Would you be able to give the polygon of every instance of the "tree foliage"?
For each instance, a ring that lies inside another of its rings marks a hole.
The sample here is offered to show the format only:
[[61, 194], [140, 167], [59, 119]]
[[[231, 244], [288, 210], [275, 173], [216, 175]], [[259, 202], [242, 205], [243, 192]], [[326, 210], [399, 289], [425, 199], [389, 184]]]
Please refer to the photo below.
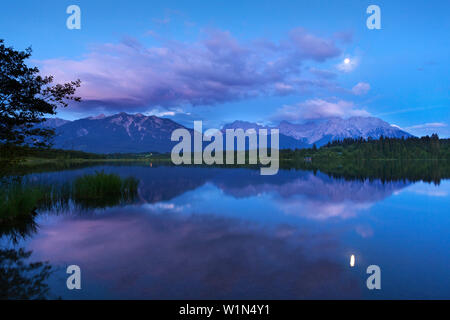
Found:
[[32, 51], [30, 47], [23, 51], [18, 51], [11, 47], [5, 46], [4, 41], [0, 39], [0, 142], [4, 147], [13, 146], [26, 146], [47, 147], [51, 145], [50, 139], [54, 133], [52, 129], [38, 125], [45, 121], [47, 116], [55, 115], [57, 107], [66, 107], [69, 101], [80, 101], [79, 97], [73, 96], [81, 83], [79, 79], [68, 83], [52, 85], [53, 81], [53, 76], [41, 76], [38, 67], [28, 67], [25, 62], [31, 55]]
[[0, 249], [0, 300], [11, 299], [46, 299], [49, 294], [49, 287], [46, 282], [52, 272], [52, 267], [46, 262], [29, 262], [28, 260], [33, 252], [25, 251], [22, 247], [17, 250], [13, 249]]
[[398, 138], [380, 137], [380, 139], [365, 139], [361, 138], [357, 139], [348, 138], [331, 142], [319, 149], [314, 148], [297, 150], [282, 150], [279, 156], [283, 159], [293, 159], [302, 160], [306, 157], [311, 157], [315, 160], [323, 159], [362, 160], [386, 159], [393, 160], [415, 160], [419, 159], [424, 160], [434, 159], [445, 160], [450, 160], [450, 139], [440, 139], [436, 133], [431, 136], [426, 136], [419, 138], [415, 137], [407, 138]]

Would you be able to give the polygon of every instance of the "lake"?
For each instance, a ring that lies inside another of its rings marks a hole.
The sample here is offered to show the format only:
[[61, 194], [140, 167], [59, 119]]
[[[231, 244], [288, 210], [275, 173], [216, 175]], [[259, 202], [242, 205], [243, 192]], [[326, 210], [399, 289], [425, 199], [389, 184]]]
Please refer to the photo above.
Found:
[[[442, 180], [438, 183], [408, 180], [384, 181], [377, 179], [357, 179], [332, 177], [319, 171], [281, 170], [274, 176], [261, 176], [256, 169], [130, 165], [101, 165], [78, 169], [28, 174], [27, 180], [56, 184], [96, 171], [112, 172], [124, 177], [134, 176], [139, 180], [138, 195], [132, 202], [101, 208], [81, 208], [72, 204], [62, 208], [49, 208], [38, 212], [31, 228], [15, 239], [5, 232], [0, 240], [3, 252], [30, 252], [21, 259], [28, 262], [48, 262], [53, 271], [44, 277], [49, 290], [44, 293], [48, 298], [79, 299], [345, 299], [450, 299], [450, 180]], [[82, 290], [68, 290], [66, 286], [66, 267], [77, 264], [81, 269]], [[368, 290], [366, 268], [375, 264], [381, 269], [381, 290]], [[350, 267], [350, 258], [354, 254], [355, 265]]]

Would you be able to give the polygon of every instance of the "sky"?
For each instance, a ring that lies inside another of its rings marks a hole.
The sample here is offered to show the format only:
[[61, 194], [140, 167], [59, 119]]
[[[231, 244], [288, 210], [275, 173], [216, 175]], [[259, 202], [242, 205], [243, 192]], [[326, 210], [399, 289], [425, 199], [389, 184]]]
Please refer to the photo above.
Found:
[[[116, 1], [16, 0], [1, 3], [0, 16], [0, 37], [7, 45], [22, 50], [31, 45], [34, 53], [29, 63], [38, 66], [42, 73], [54, 75], [56, 82], [66, 82], [80, 78], [83, 84], [77, 93], [84, 100], [58, 112], [58, 117], [72, 120], [85, 117], [122, 112], [163, 116], [193, 128], [193, 120], [203, 120], [204, 127], [217, 128], [236, 119], [272, 125], [284, 120], [297, 123], [325, 119], [331, 117], [376, 116], [417, 136], [436, 133], [443, 137], [450, 137], [450, 36], [449, 1], [320, 1], [212, 0]], [[70, 15], [65, 11], [69, 5], [78, 5], [81, 11], [81, 29], [67, 29], [66, 22]], [[372, 4], [378, 5], [381, 12], [381, 29], [368, 29], [366, 22], [370, 15], [365, 10]]]

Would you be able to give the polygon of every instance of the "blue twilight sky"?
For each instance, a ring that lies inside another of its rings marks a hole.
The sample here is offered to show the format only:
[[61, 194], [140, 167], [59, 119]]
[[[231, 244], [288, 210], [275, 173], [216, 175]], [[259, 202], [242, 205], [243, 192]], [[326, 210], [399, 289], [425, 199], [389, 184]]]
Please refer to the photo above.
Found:
[[[81, 78], [83, 85], [78, 91], [84, 102], [60, 111], [57, 116], [68, 119], [121, 112], [152, 114], [168, 117], [192, 128], [192, 120], [203, 120], [206, 127], [218, 127], [235, 119], [270, 124], [285, 120], [298, 123], [330, 117], [375, 116], [417, 135], [437, 133], [444, 137], [450, 137], [450, 79], [450, 18], [450, 1], [320, 1], [180, 0], [176, 1], [100, 0], [72, 1], [60, 0], [16, 0], [1, 3], [0, 36], [9, 45], [21, 50], [32, 45], [33, 51], [32, 63], [38, 65], [43, 73], [53, 74], [59, 82]], [[368, 30], [366, 8], [373, 3], [381, 8], [381, 30]], [[68, 30], [66, 7], [74, 4], [81, 8], [81, 30]]]

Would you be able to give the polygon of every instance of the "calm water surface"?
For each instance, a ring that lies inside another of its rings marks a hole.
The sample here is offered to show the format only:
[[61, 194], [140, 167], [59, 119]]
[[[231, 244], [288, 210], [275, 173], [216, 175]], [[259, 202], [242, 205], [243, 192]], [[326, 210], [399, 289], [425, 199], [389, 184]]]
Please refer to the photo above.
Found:
[[[242, 299], [360, 298], [367, 299], [392, 298], [422, 299], [433, 298], [450, 298], [450, 182], [444, 179], [439, 185], [421, 182], [414, 183], [406, 181], [390, 182], [335, 179], [319, 172], [285, 170], [274, 176], [260, 176], [258, 170], [243, 169], [123, 166], [101, 166], [75, 170], [34, 174], [31, 179], [49, 182], [67, 181], [99, 169], [125, 176], [134, 176], [140, 179], [138, 200], [130, 205], [92, 210], [45, 211], [36, 217], [37, 231], [15, 243], [6, 237], [1, 238], [2, 246], [32, 251], [29, 261], [49, 261], [55, 270], [47, 281], [50, 287], [50, 296], [66, 299], [104, 298], [187, 299]], [[66, 287], [66, 266], [79, 265], [82, 271], [82, 290], [69, 291]], [[381, 268], [381, 290], [368, 290], [366, 286], [366, 268], [373, 263]], [[357, 259], [353, 269], [349, 263], [352, 253]]]

